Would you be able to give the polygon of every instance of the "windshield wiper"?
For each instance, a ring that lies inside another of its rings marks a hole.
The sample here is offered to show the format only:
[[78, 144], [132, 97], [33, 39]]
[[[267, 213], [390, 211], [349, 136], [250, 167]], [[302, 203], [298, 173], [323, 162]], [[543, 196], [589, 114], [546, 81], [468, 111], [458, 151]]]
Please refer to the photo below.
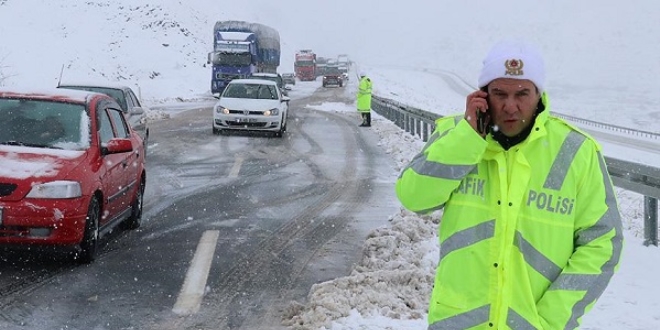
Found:
[[27, 143], [13, 140], [11, 141], [0, 142], [0, 144], [16, 146], [36, 147], [39, 148], [44, 148], [63, 149], [60, 147], [56, 147], [51, 145], [43, 144], [31, 143]]

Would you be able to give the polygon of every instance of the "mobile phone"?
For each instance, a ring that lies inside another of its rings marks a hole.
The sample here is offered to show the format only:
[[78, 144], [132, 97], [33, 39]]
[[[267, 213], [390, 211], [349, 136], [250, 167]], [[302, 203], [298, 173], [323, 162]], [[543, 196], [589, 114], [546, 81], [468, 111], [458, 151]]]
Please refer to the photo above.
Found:
[[[481, 109], [477, 109], [477, 129], [480, 134], [487, 133], [490, 127], [490, 122], [491, 118], [490, 113], [490, 105], [488, 102], [488, 98], [486, 98], [488, 105], [488, 109], [484, 112], [481, 111]], [[487, 92], [487, 86], [485, 86], [481, 88], [482, 91]]]
[[489, 117], [486, 113], [481, 111], [481, 109], [477, 109], [477, 129], [480, 134], [482, 134], [486, 131], [488, 123]]

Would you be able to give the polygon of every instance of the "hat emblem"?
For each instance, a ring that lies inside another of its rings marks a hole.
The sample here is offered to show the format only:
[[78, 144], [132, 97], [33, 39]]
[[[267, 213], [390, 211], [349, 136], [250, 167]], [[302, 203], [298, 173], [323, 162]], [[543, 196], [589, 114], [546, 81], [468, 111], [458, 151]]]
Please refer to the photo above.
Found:
[[505, 61], [504, 65], [506, 69], [505, 74], [505, 75], [518, 76], [522, 75], [524, 74], [523, 69], [524, 64], [522, 60], [518, 59], [510, 59]]

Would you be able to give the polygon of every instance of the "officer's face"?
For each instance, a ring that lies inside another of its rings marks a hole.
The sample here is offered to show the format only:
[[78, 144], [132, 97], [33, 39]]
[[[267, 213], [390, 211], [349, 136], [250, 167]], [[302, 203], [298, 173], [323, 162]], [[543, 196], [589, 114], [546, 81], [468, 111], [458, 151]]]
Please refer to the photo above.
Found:
[[534, 84], [530, 80], [525, 80], [506, 78], [501, 78], [492, 81], [488, 86], [488, 93], [489, 109], [491, 113], [494, 127], [506, 136], [511, 137], [516, 135], [523, 131], [527, 126], [533, 124], [534, 117], [540, 96]]

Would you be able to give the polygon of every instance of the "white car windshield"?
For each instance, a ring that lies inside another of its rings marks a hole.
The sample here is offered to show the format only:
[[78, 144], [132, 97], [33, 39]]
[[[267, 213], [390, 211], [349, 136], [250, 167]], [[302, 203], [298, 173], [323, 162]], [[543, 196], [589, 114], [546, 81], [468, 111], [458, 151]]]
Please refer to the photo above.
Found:
[[278, 99], [277, 91], [275, 86], [271, 85], [255, 84], [229, 84], [223, 93], [222, 97], [230, 98], [253, 99], [267, 99], [274, 100]]

